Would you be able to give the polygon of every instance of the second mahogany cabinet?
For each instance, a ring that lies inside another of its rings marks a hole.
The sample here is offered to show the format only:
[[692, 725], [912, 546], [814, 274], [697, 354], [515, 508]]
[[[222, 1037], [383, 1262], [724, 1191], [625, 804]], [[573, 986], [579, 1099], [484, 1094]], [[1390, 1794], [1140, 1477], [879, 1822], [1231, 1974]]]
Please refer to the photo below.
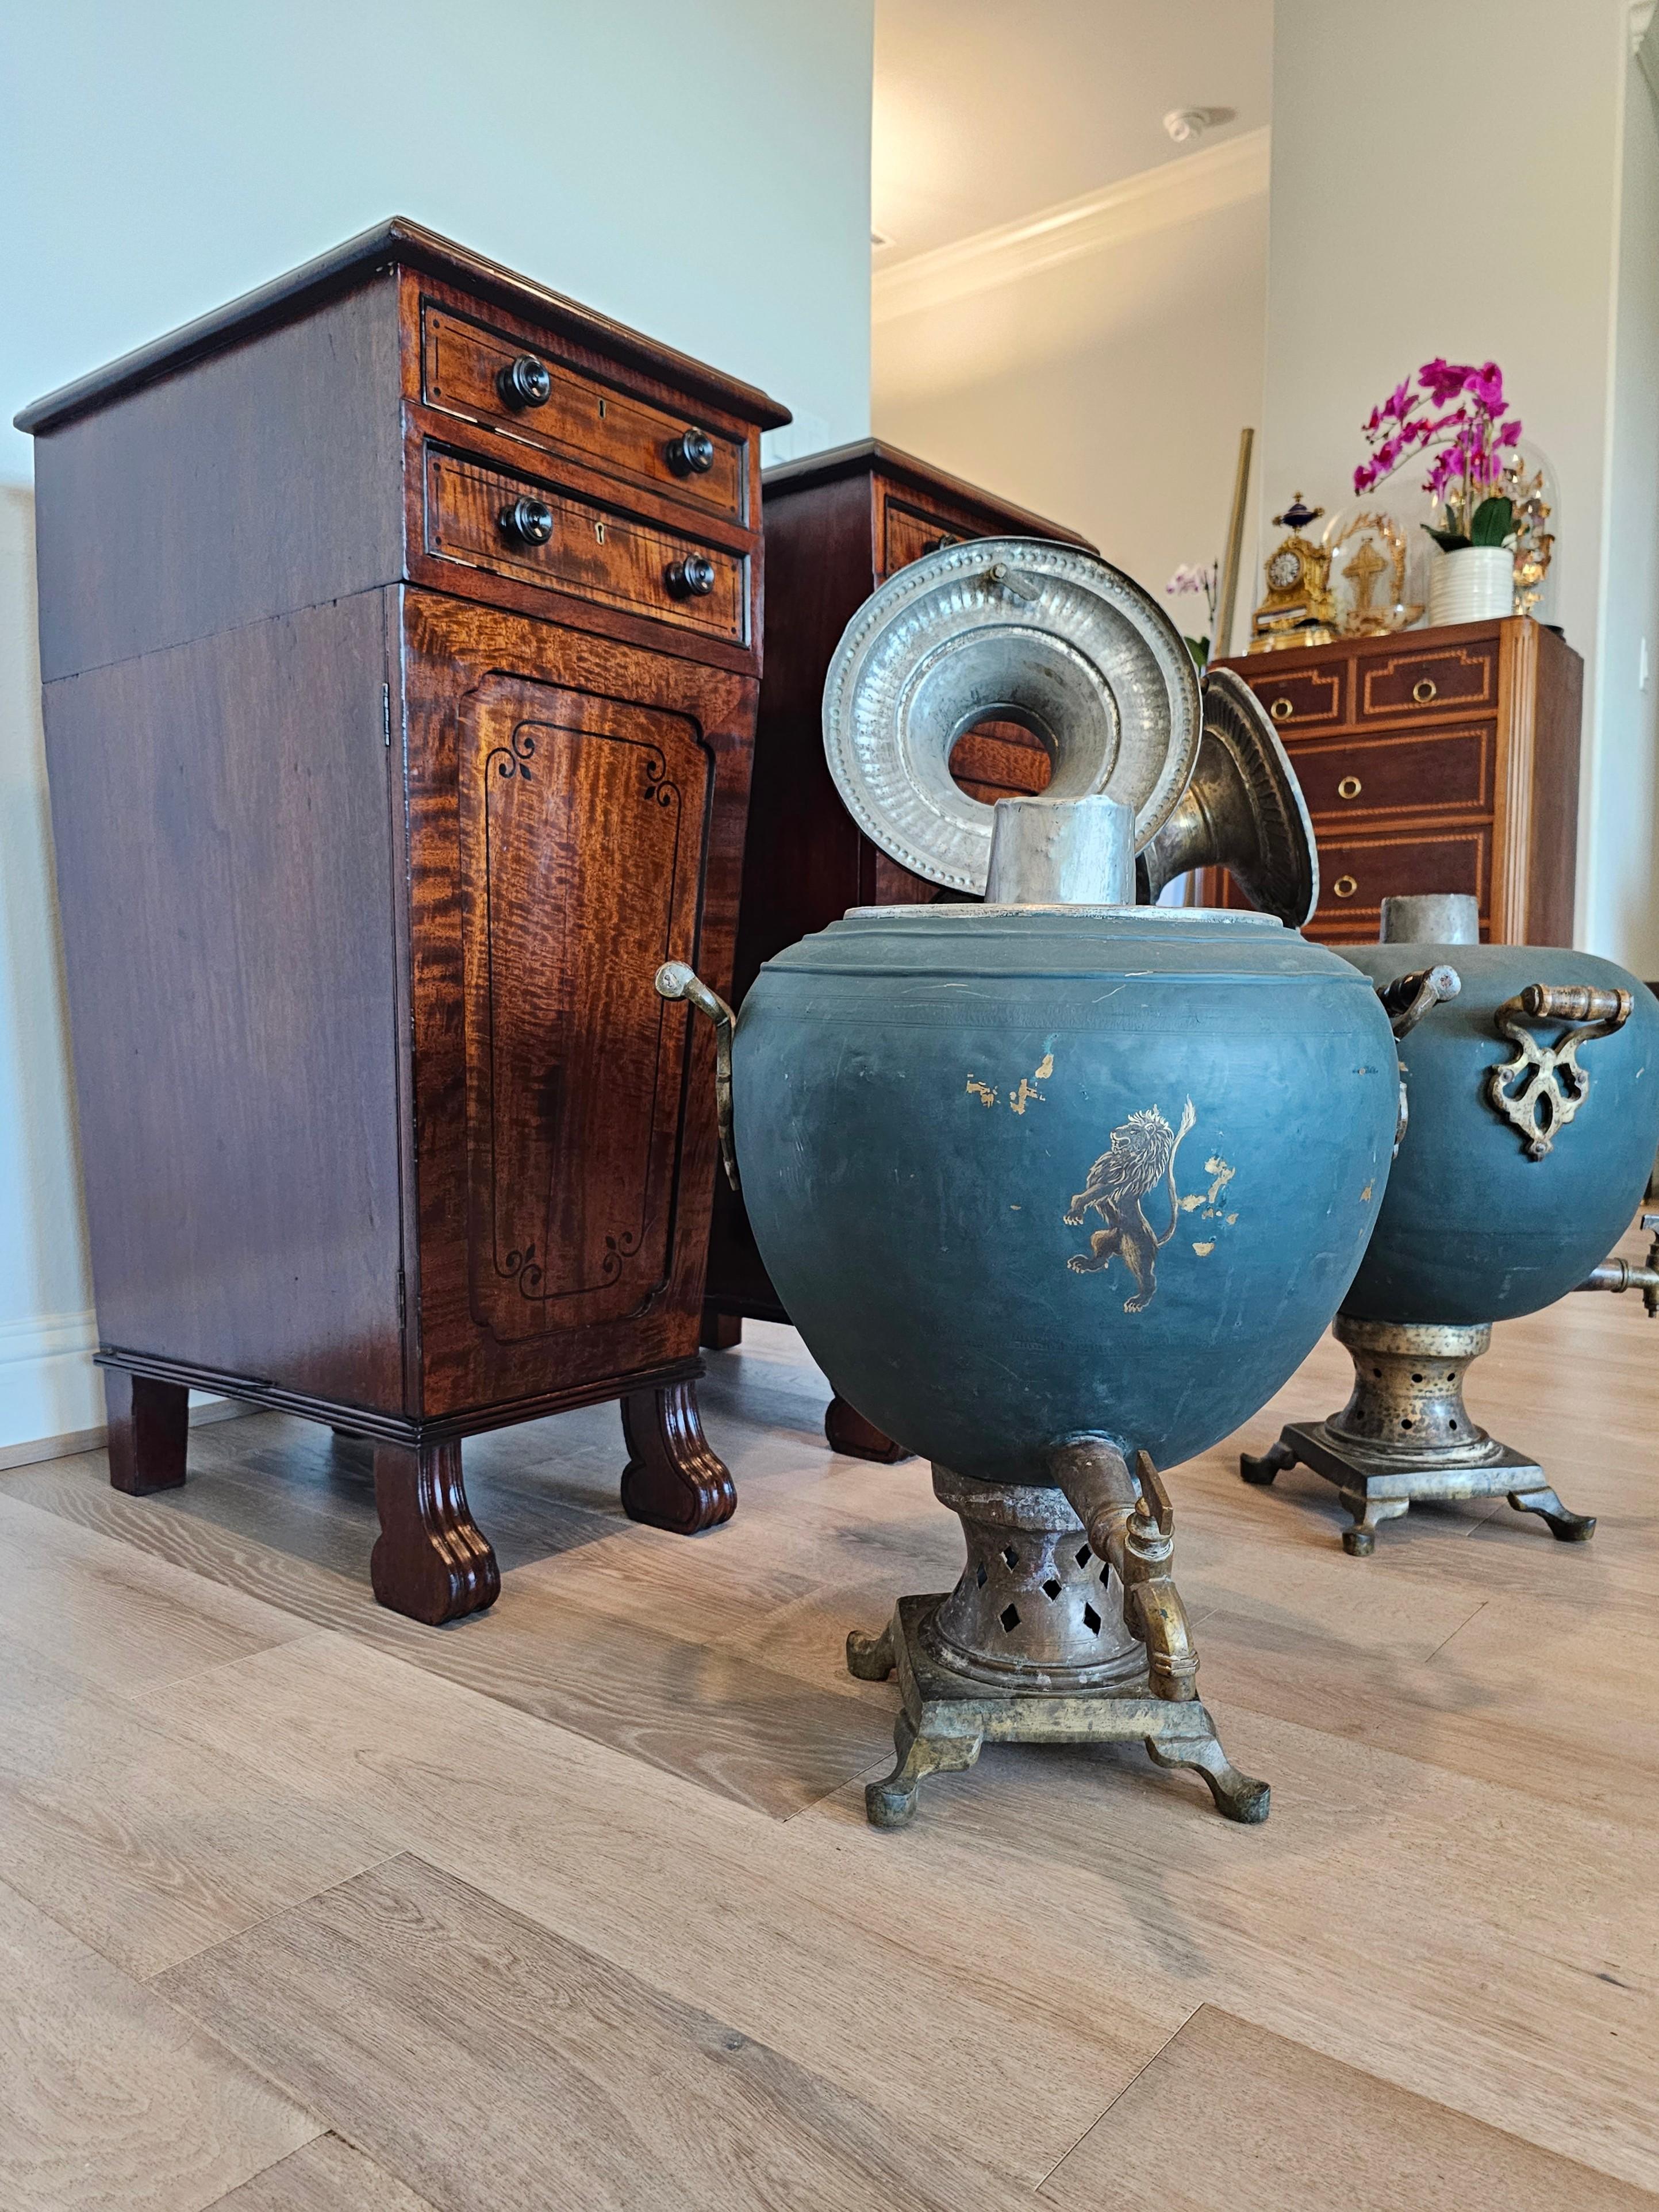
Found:
[[[1583, 661], [1557, 633], [1517, 617], [1239, 658], [1228, 663], [1251, 685], [1275, 722], [1303, 787], [1319, 846], [1322, 896], [1306, 934], [1329, 944], [1376, 941], [1382, 897], [1397, 894], [1463, 891], [1478, 898], [1483, 938], [1499, 942], [1568, 945], [1572, 933]], [[1200, 895], [1212, 903], [1243, 903], [1232, 878], [1212, 870]]]
[[[738, 1003], [765, 960], [858, 905], [933, 902], [941, 892], [902, 867], [862, 834], [841, 803], [824, 757], [820, 708], [828, 664], [849, 619], [888, 575], [945, 544], [1008, 534], [1085, 543], [1073, 532], [1030, 514], [874, 440], [769, 470], [764, 479], [767, 628], [735, 969], [735, 1001]], [[721, 1181], [716, 1193], [705, 1313], [705, 1342], [735, 1344], [744, 1317], [787, 1320], [765, 1272], [742, 1206]], [[951, 757], [952, 772], [963, 787], [985, 799], [1043, 787], [1048, 759], [1032, 734], [1009, 723], [965, 732]], [[888, 1457], [892, 1448], [836, 1403], [830, 1419], [832, 1442]]]
[[183, 1481], [190, 1386], [303, 1414], [373, 1439], [381, 1528], [371, 1573], [383, 1602], [434, 1623], [487, 1606], [500, 1578], [461, 1482], [462, 1438], [579, 1404], [619, 1397], [629, 1454], [623, 1498], [635, 1516], [689, 1533], [732, 1511], [731, 1477], [702, 1437], [694, 1391], [715, 1139], [710, 1036], [653, 990], [656, 965], [679, 957], [729, 988], [759, 662], [758, 435], [787, 416], [767, 398], [404, 222], [395, 222], [25, 412], [37, 441], [41, 645], [49, 771], [113, 1481], [138, 1492]]

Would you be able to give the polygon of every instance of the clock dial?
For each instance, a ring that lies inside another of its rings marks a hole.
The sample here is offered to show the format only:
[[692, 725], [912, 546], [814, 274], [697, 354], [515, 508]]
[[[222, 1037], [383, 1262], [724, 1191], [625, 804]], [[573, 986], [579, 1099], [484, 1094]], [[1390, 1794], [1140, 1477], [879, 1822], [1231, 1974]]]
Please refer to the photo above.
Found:
[[1267, 574], [1269, 584], [1276, 590], [1284, 590], [1294, 585], [1300, 579], [1302, 564], [1297, 556], [1288, 550], [1281, 550], [1272, 556], [1267, 565]]

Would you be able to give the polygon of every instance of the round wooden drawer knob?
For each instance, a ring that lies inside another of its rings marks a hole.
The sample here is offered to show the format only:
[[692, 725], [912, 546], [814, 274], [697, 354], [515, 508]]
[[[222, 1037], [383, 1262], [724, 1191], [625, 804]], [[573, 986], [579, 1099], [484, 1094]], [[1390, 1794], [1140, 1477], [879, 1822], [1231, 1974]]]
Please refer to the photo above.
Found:
[[712, 469], [715, 457], [715, 447], [708, 434], [698, 428], [691, 427], [668, 442], [665, 450], [667, 464], [673, 473], [681, 477], [707, 473]]
[[550, 374], [544, 364], [530, 354], [519, 356], [499, 372], [496, 380], [497, 389], [504, 404], [515, 411], [532, 410], [546, 404], [551, 392]]
[[553, 536], [555, 523], [554, 512], [548, 503], [531, 497], [520, 495], [500, 509], [497, 524], [503, 537], [512, 544], [527, 547], [546, 544]]
[[1350, 875], [1345, 874], [1337, 878], [1332, 886], [1333, 893], [1335, 897], [1346, 900], [1354, 896], [1358, 888], [1357, 880]]
[[691, 553], [668, 564], [665, 573], [667, 588], [677, 598], [707, 596], [714, 590], [716, 574], [714, 562], [702, 553]]
[[1277, 721], [1285, 721], [1292, 717], [1294, 711], [1293, 702], [1288, 698], [1281, 697], [1272, 702], [1269, 711], [1271, 717]]
[[1356, 799], [1361, 794], [1362, 787], [1361, 780], [1351, 775], [1344, 777], [1339, 781], [1337, 787], [1338, 796], [1346, 800]]
[[1426, 677], [1420, 679], [1413, 686], [1413, 699], [1419, 704], [1431, 703], [1437, 696], [1437, 686], [1433, 679]]

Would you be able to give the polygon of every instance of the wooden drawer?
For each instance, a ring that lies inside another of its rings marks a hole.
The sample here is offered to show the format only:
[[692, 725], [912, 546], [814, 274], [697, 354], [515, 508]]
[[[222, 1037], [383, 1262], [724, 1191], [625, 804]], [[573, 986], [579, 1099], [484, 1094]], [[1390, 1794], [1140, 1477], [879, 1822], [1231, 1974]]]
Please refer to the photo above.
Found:
[[[423, 396], [428, 406], [483, 421], [527, 442], [568, 448], [603, 470], [624, 474], [740, 520], [745, 512], [746, 447], [690, 420], [608, 386], [504, 335], [429, 306], [423, 309]], [[503, 396], [501, 380], [519, 362], [528, 362], [546, 375], [547, 398], [514, 407]], [[708, 455], [707, 468], [691, 466], [685, 440], [695, 459]]]
[[1291, 743], [1288, 750], [1310, 813], [1321, 827], [1353, 817], [1459, 811], [1489, 812], [1493, 805], [1496, 725], [1491, 722], [1474, 723], [1425, 732], [1401, 731], [1385, 736]]
[[[428, 447], [425, 494], [425, 544], [428, 553], [738, 643], [745, 642], [747, 625], [747, 562], [741, 557], [617, 514], [531, 481]], [[544, 544], [526, 543], [509, 535], [501, 520], [521, 499], [538, 505], [550, 514], [552, 533]], [[708, 563], [711, 588], [699, 595], [677, 587], [676, 565], [689, 559]]]
[[1497, 696], [1497, 640], [1482, 639], [1467, 644], [1426, 646], [1365, 655], [1359, 662], [1356, 714], [1358, 720], [1460, 708], [1495, 708]]
[[1379, 927], [1381, 902], [1388, 896], [1448, 892], [1473, 893], [1477, 898], [1483, 926], [1489, 920], [1492, 830], [1488, 823], [1472, 823], [1466, 829], [1427, 829], [1369, 837], [1334, 836], [1318, 837], [1321, 897], [1311, 927], [1316, 933], [1338, 930], [1344, 935], [1375, 939]]
[[[1281, 732], [1335, 726], [1347, 720], [1350, 659], [1346, 655], [1293, 672], [1277, 672], [1269, 665], [1259, 672], [1253, 665], [1242, 672]], [[1272, 655], [1263, 657], [1271, 664]]]
[[1052, 774], [1052, 759], [1040, 738], [1023, 726], [1011, 722], [991, 721], [977, 725], [957, 738], [949, 758], [949, 773], [958, 787], [983, 803], [992, 805], [1003, 797], [1038, 794], [1047, 787]]
[[882, 579], [929, 553], [983, 533], [965, 531], [920, 507], [902, 504], [890, 497], [884, 501], [882, 556]]

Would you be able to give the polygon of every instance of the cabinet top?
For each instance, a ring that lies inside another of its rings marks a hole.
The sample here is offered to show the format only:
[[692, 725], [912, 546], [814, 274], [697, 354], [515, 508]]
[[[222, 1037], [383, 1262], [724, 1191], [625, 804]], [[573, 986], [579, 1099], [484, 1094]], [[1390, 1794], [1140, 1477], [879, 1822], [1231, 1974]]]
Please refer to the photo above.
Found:
[[393, 216], [301, 266], [29, 404], [14, 417], [16, 428], [35, 434], [49, 431], [264, 329], [293, 319], [320, 302], [398, 267], [423, 271], [620, 359], [767, 429], [789, 422], [789, 412], [759, 390], [679, 353], [403, 217]]
[[768, 469], [763, 478], [764, 497], [772, 501], [783, 493], [801, 490], [855, 476], [881, 477], [915, 491], [981, 512], [996, 521], [996, 534], [1034, 535], [1093, 548], [1080, 533], [1031, 513], [881, 441], [870, 439], [821, 452]]

